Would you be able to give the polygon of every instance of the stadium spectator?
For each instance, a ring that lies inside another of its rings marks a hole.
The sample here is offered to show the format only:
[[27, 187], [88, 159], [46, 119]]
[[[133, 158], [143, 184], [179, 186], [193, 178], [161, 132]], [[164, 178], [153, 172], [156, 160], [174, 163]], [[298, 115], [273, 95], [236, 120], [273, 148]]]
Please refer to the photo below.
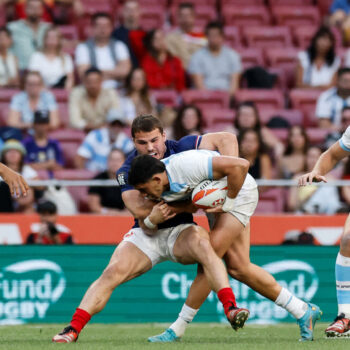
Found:
[[9, 115], [7, 122], [9, 126], [24, 129], [28, 129], [32, 127], [34, 112], [38, 110], [45, 110], [49, 111], [50, 117], [50, 128], [53, 129], [59, 127], [60, 121], [59, 122], [58, 107], [54, 95], [49, 91], [45, 90], [42, 77], [39, 72], [32, 71], [26, 74], [24, 78], [24, 90], [14, 95], [11, 100]]
[[279, 175], [281, 178], [285, 178], [289, 179], [303, 171], [305, 167], [305, 163], [306, 153], [309, 146], [309, 141], [305, 129], [300, 126], [293, 126], [289, 131], [287, 142], [287, 146], [283, 156], [279, 159], [278, 166]]
[[181, 59], [184, 68], [187, 69], [190, 61], [191, 56], [200, 48], [204, 47], [207, 43], [204, 33], [200, 32], [196, 32], [194, 28], [195, 20], [195, 12], [194, 5], [190, 2], [186, 3], [180, 3], [178, 8], [177, 15], [177, 22], [179, 27], [170, 32], [166, 37], [166, 41], [169, 52]]
[[42, 244], [49, 245], [74, 244], [73, 239], [70, 231], [67, 227], [57, 223], [58, 218], [56, 205], [50, 201], [45, 201], [38, 204], [37, 211], [39, 215], [40, 219], [40, 223], [33, 223], [31, 226], [31, 233], [27, 236], [26, 244]]
[[76, 19], [84, 15], [85, 10], [83, 2], [80, 0], [54, 0], [53, 18], [53, 22], [58, 25], [67, 24], [72, 24], [72, 20]]
[[133, 142], [123, 131], [123, 129], [126, 125], [126, 119], [120, 110], [115, 110], [111, 109], [107, 116], [107, 126], [99, 129], [92, 130], [85, 138], [78, 150], [75, 161], [76, 167], [81, 169], [85, 168], [92, 171], [105, 171], [107, 168], [107, 162], [108, 156], [112, 148], [117, 148], [121, 150], [126, 154], [130, 153], [134, 148]]
[[109, 110], [115, 108], [115, 109], [120, 108], [120, 102], [117, 92], [113, 89], [102, 88], [102, 82], [103, 76], [101, 71], [95, 68], [90, 68], [85, 72], [83, 80], [83, 85], [73, 88], [69, 98], [69, 107], [70, 125], [74, 128], [90, 131], [92, 129], [98, 128], [105, 124], [106, 120], [106, 116]]
[[272, 179], [272, 165], [269, 157], [266, 151], [266, 147], [262, 140], [261, 133], [253, 129], [245, 129], [238, 135], [238, 139], [240, 154], [240, 156], [248, 160], [250, 163], [249, 173], [256, 179]]
[[173, 135], [176, 141], [185, 136], [190, 135], [201, 135], [203, 126], [203, 119], [202, 114], [200, 110], [197, 106], [193, 105], [184, 105], [178, 112], [177, 117], [174, 123], [174, 130]]
[[[89, 190], [88, 200], [89, 208], [92, 213], [108, 215], [114, 215], [120, 213], [121, 210], [125, 209], [124, 203], [121, 194], [121, 190], [119, 186], [111, 186], [109, 187], [90, 187]], [[116, 173], [125, 161], [125, 157], [124, 153], [120, 150], [113, 147], [108, 156], [107, 166], [107, 170], [97, 175], [94, 179], [99, 180], [116, 180]]]
[[43, 12], [43, 4], [41, 0], [27, 0], [26, 9], [27, 18], [11, 22], [8, 24], [8, 28], [12, 34], [13, 43], [12, 50], [19, 61], [19, 68], [23, 70], [27, 69], [31, 55], [37, 50], [42, 47], [45, 30], [46, 31], [50, 24], [42, 21], [41, 20]]
[[[299, 213], [318, 214], [334, 214], [341, 208], [341, 204], [337, 187], [333, 186], [324, 186], [308, 185], [310, 186], [292, 187], [290, 188], [288, 200], [288, 210]], [[303, 173], [312, 171], [316, 163], [322, 152], [320, 148], [315, 146], [311, 146], [307, 150], [304, 164]], [[295, 175], [295, 179], [302, 173], [300, 173]], [[333, 179], [328, 174], [327, 179]]]
[[55, 88], [63, 88], [70, 90], [74, 84], [74, 74], [73, 72], [74, 68], [71, 56], [62, 51], [62, 37], [58, 28], [50, 27], [45, 33], [42, 50], [34, 52], [29, 63], [29, 70], [40, 72], [46, 87]]
[[[28, 165], [24, 164], [24, 158], [26, 154], [26, 151], [23, 145], [18, 140], [9, 140], [5, 142], [1, 151], [1, 162], [7, 166], [12, 170], [22, 175], [25, 180], [34, 180], [38, 179], [38, 175], [36, 171]], [[34, 213], [35, 211], [34, 205], [35, 201], [34, 192], [33, 188], [29, 188], [26, 197], [12, 198], [8, 186], [1, 185], [0, 190], [1, 206], [0, 204], [1, 211], [11, 212], [15, 211], [23, 213]]]
[[194, 53], [191, 58], [188, 70], [192, 77], [195, 88], [199, 89], [220, 90], [228, 91], [232, 97], [239, 86], [240, 75], [242, 70], [241, 60], [238, 53], [224, 44], [224, 39], [223, 26], [217, 22], [210, 22], [206, 27], [205, 31], [208, 41], [208, 45]]
[[350, 4], [348, 0], [333, 0], [333, 3], [331, 4], [330, 11], [331, 16], [330, 16], [329, 20], [329, 24], [332, 26], [337, 26], [341, 28], [342, 29], [345, 41], [348, 42], [350, 38]]
[[34, 170], [46, 170], [51, 172], [55, 170], [60, 170], [63, 166], [63, 155], [59, 142], [48, 137], [50, 119], [48, 111], [36, 111], [34, 115], [33, 130], [34, 134], [23, 141], [26, 151], [25, 162], [31, 166]]
[[147, 32], [143, 30], [140, 25], [140, 20], [141, 10], [138, 1], [133, 0], [129, 0], [124, 2], [121, 12], [121, 20], [122, 24], [120, 25], [113, 31], [112, 36], [114, 39], [122, 41], [128, 48], [130, 53], [130, 57], [132, 64], [134, 68], [139, 66], [143, 56], [145, 53], [145, 48], [143, 43], [143, 39]]
[[130, 71], [131, 67], [131, 63], [129, 57], [129, 50], [123, 42], [114, 40], [111, 36], [113, 28], [113, 22], [111, 16], [107, 13], [99, 12], [92, 15], [92, 37], [85, 42], [78, 45], [75, 52], [75, 60], [81, 80], [86, 70], [91, 67], [96, 67], [102, 72], [103, 78], [103, 87], [108, 88], [114, 88], [119, 87]]
[[145, 72], [149, 87], [153, 89], [175, 89], [179, 92], [185, 88], [185, 73], [180, 59], [170, 54], [170, 53], [167, 49], [164, 32], [160, 29], [156, 29], [147, 33], [144, 39], [144, 42], [147, 52], [143, 58], [141, 66]]
[[329, 133], [328, 134], [325, 139], [323, 146], [324, 150], [329, 148], [336, 142], [340, 139], [342, 135], [350, 125], [350, 107], [344, 107], [341, 112], [341, 125], [339, 130], [336, 130]]
[[341, 121], [341, 113], [342, 109], [346, 106], [350, 106], [350, 68], [340, 68], [338, 72], [337, 82], [336, 86], [325, 91], [319, 96], [317, 101], [315, 114], [318, 119], [319, 127], [329, 129], [336, 130], [340, 127]]
[[244, 101], [237, 106], [234, 124], [232, 128], [226, 128], [226, 131], [232, 132], [237, 135], [242, 131], [246, 129], [253, 129], [260, 133], [263, 141], [266, 146], [272, 151], [276, 158], [282, 155], [284, 151], [284, 146], [279, 140], [271, 131], [270, 129], [263, 125], [261, 123], [258, 109], [255, 103], [251, 101]]
[[310, 45], [306, 51], [299, 52], [298, 57], [298, 63], [296, 73], [296, 87], [301, 88], [328, 88], [335, 85], [337, 72], [341, 64], [341, 60], [340, 57], [336, 56], [335, 47], [335, 39], [331, 30], [326, 27], [320, 27], [311, 40]]
[[19, 87], [19, 76], [18, 63], [17, 59], [11, 51], [9, 50], [12, 44], [12, 40], [10, 31], [5, 27], [1, 27], [0, 30], [0, 87]]
[[[151, 114], [155, 115], [156, 107], [156, 102], [151, 96], [149, 92], [149, 88], [146, 79], [145, 72], [141, 68], [137, 68], [132, 70], [126, 79], [125, 86], [125, 95], [122, 100], [123, 106], [130, 106], [124, 109], [130, 112], [126, 114], [129, 120], [130, 126], [132, 121], [137, 115]], [[132, 111], [134, 113], [129, 113]]]

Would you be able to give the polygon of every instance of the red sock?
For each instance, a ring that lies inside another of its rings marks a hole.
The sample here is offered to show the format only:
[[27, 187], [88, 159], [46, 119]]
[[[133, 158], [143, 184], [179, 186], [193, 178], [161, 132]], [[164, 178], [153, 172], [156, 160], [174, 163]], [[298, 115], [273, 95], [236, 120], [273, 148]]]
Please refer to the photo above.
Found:
[[89, 321], [91, 319], [91, 315], [83, 309], [77, 308], [72, 318], [70, 325], [79, 333], [83, 328]]
[[235, 297], [231, 288], [223, 288], [217, 292], [217, 295], [220, 301], [222, 302], [224, 309], [225, 314], [227, 314], [229, 310], [229, 307], [233, 305], [235, 307], [237, 307]]

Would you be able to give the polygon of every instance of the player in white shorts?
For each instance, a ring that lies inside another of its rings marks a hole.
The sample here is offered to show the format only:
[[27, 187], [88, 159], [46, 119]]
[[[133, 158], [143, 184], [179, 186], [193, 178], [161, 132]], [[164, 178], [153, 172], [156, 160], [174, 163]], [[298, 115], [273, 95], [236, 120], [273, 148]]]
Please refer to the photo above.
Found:
[[[169, 202], [187, 199], [193, 188], [205, 179], [218, 179], [227, 175], [218, 169], [225, 164], [230, 167], [229, 163], [235, 157], [227, 157], [221, 156], [216, 152], [202, 150], [182, 152], [160, 161], [149, 156], [140, 156], [134, 159], [129, 176], [129, 182], [142, 193], [151, 197], [160, 198]], [[255, 285], [262, 281], [264, 286], [277, 291], [277, 298], [271, 299], [297, 317], [300, 328], [302, 341], [313, 339], [313, 330], [316, 320], [320, 318], [321, 312], [317, 306], [312, 304], [307, 304], [293, 295], [287, 290], [283, 288], [265, 271], [248, 261], [252, 269], [261, 270], [261, 279], [257, 278]], [[229, 191], [222, 209], [224, 213], [219, 216], [229, 213], [236, 218], [239, 224], [247, 228], [246, 232], [249, 240], [249, 219], [254, 212], [258, 199], [258, 193], [256, 183], [248, 174], [241, 189], [235, 196]], [[200, 306], [202, 304], [210, 291], [207, 286], [203, 275], [198, 274], [196, 278], [198, 287], [197, 294], [201, 293], [201, 299], [198, 303], [195, 298], [186, 301], [177, 320], [161, 335], [149, 338], [153, 342], [167, 342], [178, 340], [183, 334], [187, 324], [192, 321]], [[218, 254], [224, 257], [229, 273], [235, 275], [232, 265], [237, 263], [234, 259], [235, 253], [222, 247]], [[223, 225], [229, 218], [225, 216], [220, 227], [224, 229]], [[245, 241], [245, 238], [238, 234], [235, 239]], [[198, 304], [196, 310], [186, 304]], [[245, 264], [245, 259], [242, 259], [241, 264]], [[247, 246], [242, 244], [244, 251]], [[231, 231], [232, 236], [235, 231]], [[250, 286], [254, 285], [250, 281]], [[229, 175], [228, 184], [230, 179]]]
[[[338, 314], [334, 321], [325, 331], [327, 337], [350, 337], [350, 214], [346, 221], [340, 243], [340, 250], [337, 257], [335, 267], [336, 283], [336, 287], [338, 306]], [[334, 168], [337, 163], [344, 158], [350, 155], [350, 127], [348, 127], [339, 141], [335, 143], [326, 151], [322, 153], [314, 168], [311, 172], [304, 175], [299, 178], [299, 185], [304, 186], [313, 182], [327, 182], [325, 175]]]

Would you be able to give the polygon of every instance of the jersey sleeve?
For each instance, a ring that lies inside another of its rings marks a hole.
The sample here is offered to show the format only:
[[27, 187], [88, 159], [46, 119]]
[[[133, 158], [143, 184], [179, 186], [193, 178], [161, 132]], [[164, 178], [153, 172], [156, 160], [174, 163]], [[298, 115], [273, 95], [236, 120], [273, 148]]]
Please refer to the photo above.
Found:
[[198, 135], [189, 135], [180, 139], [177, 143], [176, 149], [176, 153], [182, 152], [184, 151], [198, 149], [198, 148], [200, 145], [202, 138], [202, 136]]
[[116, 177], [120, 188], [122, 193], [129, 190], [133, 190], [135, 188], [134, 187], [128, 184], [128, 175], [131, 165], [132, 160], [136, 157], [137, 153], [134, 150], [127, 158], [124, 163], [121, 167], [117, 172]]
[[344, 133], [339, 141], [339, 143], [342, 149], [348, 152], [350, 152], [350, 127], [348, 127]]

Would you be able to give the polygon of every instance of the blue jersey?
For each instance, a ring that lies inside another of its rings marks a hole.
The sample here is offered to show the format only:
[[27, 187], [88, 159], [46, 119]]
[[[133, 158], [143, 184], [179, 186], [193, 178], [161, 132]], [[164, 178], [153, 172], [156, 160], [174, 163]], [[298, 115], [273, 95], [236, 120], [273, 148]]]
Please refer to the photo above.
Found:
[[[202, 136], [186, 136], [178, 141], [168, 140], [165, 143], [166, 147], [166, 151], [164, 155], [164, 159], [170, 156], [184, 151], [196, 149], [199, 147], [201, 140]], [[138, 154], [135, 149], [128, 157], [122, 166], [117, 173], [117, 179], [122, 192], [134, 189], [131, 185], [128, 184], [128, 173], [130, 169], [132, 161]], [[173, 218], [157, 226], [160, 228], [160, 229], [177, 226], [181, 224], [188, 223], [193, 223], [193, 218], [192, 214], [188, 213], [182, 213], [177, 215]], [[135, 223], [134, 227], [139, 227], [137, 220], [135, 218]]]

